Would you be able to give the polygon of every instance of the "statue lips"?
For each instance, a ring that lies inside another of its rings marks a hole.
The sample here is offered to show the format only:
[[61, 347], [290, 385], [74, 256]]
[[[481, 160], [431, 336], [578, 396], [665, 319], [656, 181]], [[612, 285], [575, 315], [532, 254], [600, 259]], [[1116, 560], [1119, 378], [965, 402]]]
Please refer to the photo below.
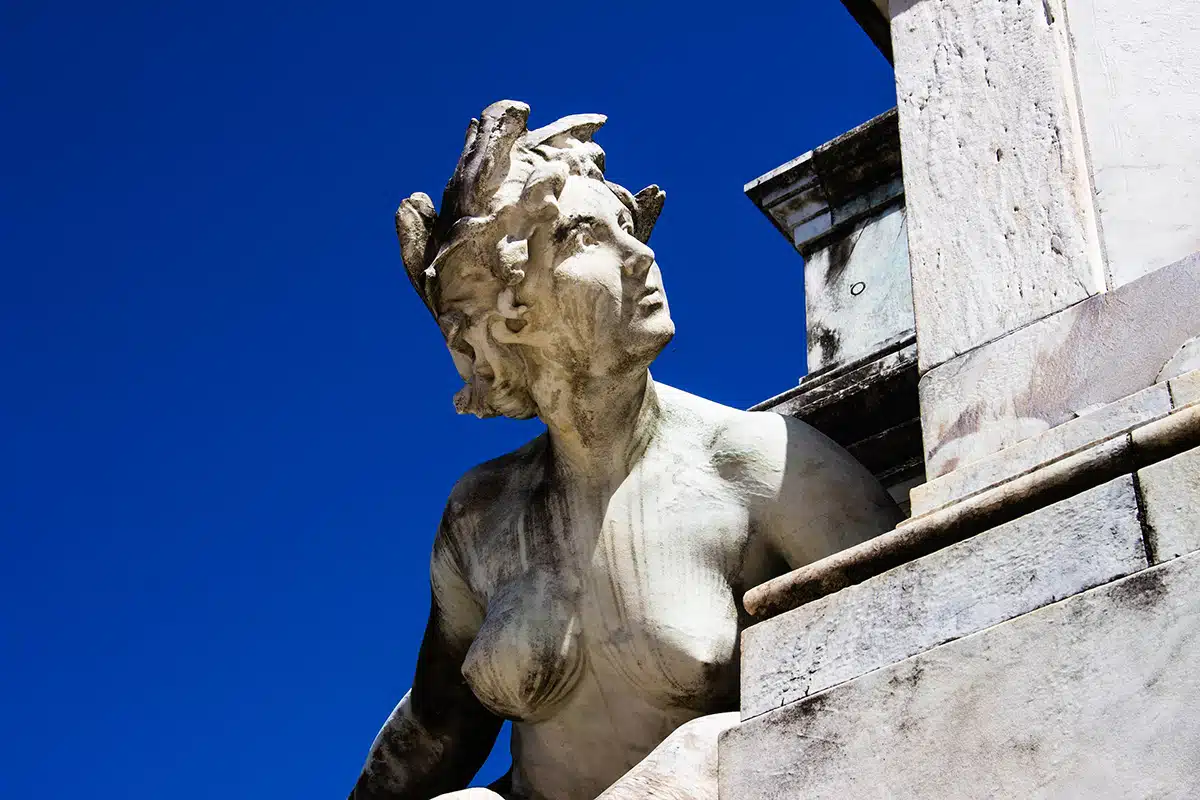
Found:
[[637, 300], [636, 305], [640, 308], [648, 310], [653, 310], [663, 305], [663, 297], [661, 292], [657, 287], [647, 286]]

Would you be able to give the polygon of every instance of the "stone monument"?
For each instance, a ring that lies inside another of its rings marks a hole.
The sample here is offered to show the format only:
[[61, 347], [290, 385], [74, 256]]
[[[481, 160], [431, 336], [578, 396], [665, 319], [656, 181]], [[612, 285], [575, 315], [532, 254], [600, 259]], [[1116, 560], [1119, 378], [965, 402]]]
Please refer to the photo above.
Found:
[[[505, 100], [488, 107], [468, 129], [466, 146], [437, 211], [428, 196], [416, 193], [402, 203], [395, 217], [405, 269], [441, 330], [465, 385], [454, 400], [459, 412], [542, 419], [548, 431], [520, 449], [470, 470], [453, 489], [433, 546], [431, 612], [412, 684], [376, 737], [351, 798], [507, 798], [525, 800], [716, 799], [717, 736], [739, 720], [739, 636], [750, 620], [741, 600], [747, 590], [893, 529], [901, 513], [877, 479], [842, 448], [804, 422], [781, 415], [730, 409], [652, 381], [647, 368], [674, 333], [659, 266], [647, 243], [665, 196], [655, 185], [635, 194], [603, 178], [604, 153], [591, 137], [605, 121], [600, 115], [571, 116], [530, 132], [526, 105]], [[512, 720], [513, 770], [490, 789], [464, 789], [488, 754], [505, 719]]]
[[[751, 589], [743, 600], [755, 622], [742, 634], [741, 721], [721, 736], [720, 797], [736, 800], [788, 798], [1192, 798], [1200, 796], [1200, 415], [1200, 94], [1200, 5], [1150, 0], [843, 0], [894, 67], [899, 108], [747, 185], [747, 193], [804, 254], [811, 376], [763, 406], [808, 420], [860, 456], [893, 493], [909, 492], [912, 516], [894, 530]], [[895, 309], [911, 298], [914, 338]], [[883, 419], [861, 411], [895, 409]]]
[[[747, 184], [746, 193], [804, 257], [809, 375], [749, 413], [725, 408], [653, 382], [647, 367], [674, 332], [658, 268], [647, 242], [664, 197], [655, 186], [634, 194], [603, 179], [603, 151], [591, 140], [604, 118], [578, 115], [529, 132], [525, 105], [498, 102], [476, 121], [438, 212], [425, 194], [406, 199], [396, 216], [404, 264], [467, 382], [455, 405], [476, 415], [540, 416], [548, 431], [521, 449], [469, 471], [453, 491], [432, 551], [432, 609], [412, 688], [379, 731], [353, 798], [722, 799], [1200, 797], [1200, 391], [1200, 4], [1138, 0], [842, 0], [895, 70], [899, 107]], [[464, 789], [506, 719], [513, 720], [513, 771], [490, 789]]]

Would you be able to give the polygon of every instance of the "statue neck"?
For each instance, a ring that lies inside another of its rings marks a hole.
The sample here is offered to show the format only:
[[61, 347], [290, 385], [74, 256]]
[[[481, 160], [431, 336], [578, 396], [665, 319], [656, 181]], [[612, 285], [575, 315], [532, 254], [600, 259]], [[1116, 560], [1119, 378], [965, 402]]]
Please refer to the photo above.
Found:
[[540, 417], [547, 426], [556, 463], [573, 477], [592, 481], [621, 480], [627, 475], [659, 428], [661, 416], [658, 394], [648, 369], [642, 367], [638, 373], [601, 378], [572, 376], [564, 380], [535, 380], [532, 386]]

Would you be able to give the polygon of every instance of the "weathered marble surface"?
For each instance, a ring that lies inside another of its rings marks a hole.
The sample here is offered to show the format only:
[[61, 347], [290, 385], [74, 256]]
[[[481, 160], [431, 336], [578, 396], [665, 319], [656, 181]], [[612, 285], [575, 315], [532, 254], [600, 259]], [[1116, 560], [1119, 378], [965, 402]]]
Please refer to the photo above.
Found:
[[813, 252], [806, 261], [804, 274], [808, 337], [808, 372], [814, 373], [826, 368], [855, 361], [879, 351], [898, 338], [912, 334], [914, 323], [904, 207], [895, 205], [860, 222], [828, 245]]
[[929, 649], [1148, 566], [1138, 513], [1138, 502], [1132, 476], [1125, 476], [855, 585], [749, 628], [743, 636], [742, 719], [749, 719]]
[[1061, 0], [893, 0], [890, 5], [904, 163], [920, 167], [906, 170], [905, 177], [914, 300], [922, 372], [1105, 289], [1104, 274]]
[[875, 475], [904, 509], [911, 485], [924, 480], [924, 463], [919, 414], [915, 336], [899, 343], [894, 351], [805, 379], [797, 386], [756, 406], [752, 410], [768, 410], [795, 417], [811, 425], [843, 446]]
[[1200, 249], [1200, 116], [1200, 3], [1166, 0], [1067, 0], [1066, 7], [1072, 36], [1077, 77], [1111, 284], [1117, 287]]
[[1200, 372], [1200, 335], [1184, 343], [1176, 353], [1159, 372], [1158, 381], [1169, 381], [1191, 373]]
[[1158, 562], [1166, 561], [1200, 549], [1200, 447], [1140, 470], [1138, 474], [1145, 510], [1145, 516], [1151, 555]]
[[1193, 403], [1200, 402], [1200, 369], [1176, 377], [1168, 382], [1173, 402], [1176, 407], [1182, 407]]
[[1200, 329], [1200, 252], [1114, 290], [1092, 298], [940, 366], [922, 377], [920, 387], [927, 470], [932, 479], [1156, 384], [1163, 368]]
[[990, 800], [994, 798], [1193, 798], [1200, 783], [1200, 716], [1195, 713], [1200, 694], [1200, 554], [1193, 554], [1092, 590], [932, 650], [743, 723], [722, 736], [720, 751], [720, 796], [741, 800], [876, 797], [898, 800]]
[[870, 473], [833, 442], [797, 420], [727, 408], [652, 381], [647, 368], [675, 332], [654, 252], [646, 244], [665, 197], [654, 185], [635, 195], [603, 178], [603, 151], [591, 139], [605, 118], [578, 114], [530, 132], [525, 104], [502, 100], [471, 123], [462, 157], [437, 211], [428, 195], [416, 194], [402, 202], [396, 218], [404, 265], [415, 288], [441, 329], [465, 385], [455, 399], [459, 412], [541, 418], [548, 430], [524, 447], [470, 470], [454, 487], [433, 546], [431, 613], [412, 685], [373, 743], [352, 797], [418, 800], [463, 789], [486, 757], [504, 719], [514, 720], [512, 780], [492, 789], [509, 800], [586, 800], [643, 797], [648, 785], [661, 797], [714, 798], [716, 735], [737, 706], [739, 633], [747, 621], [738, 599], [747, 587], [891, 529], [899, 517], [894, 503]]
[[897, 114], [893, 109], [748, 183], [743, 190], [805, 258], [805, 295], [809, 376], [844, 367], [886, 349], [891, 344], [915, 335], [908, 258]]
[[751, 589], [744, 596], [745, 609], [758, 620], [768, 619], [875, 577], [981, 533], [1124, 475], [1200, 446], [1200, 402], [1175, 408], [1171, 413], [1086, 448], [1019, 477], [922, 516], [903, 521], [894, 530], [800, 568]]
[[738, 712], [727, 712], [698, 718], [678, 728], [615, 785], [603, 793], [597, 800], [647, 800], [651, 798], [690, 800], [718, 800], [718, 740], [720, 735], [738, 723]]
[[919, 516], [991, 487], [1013, 479], [1110, 437], [1167, 414], [1173, 408], [1167, 384], [1159, 384], [1110, 404], [1091, 410], [1080, 416], [979, 460], [960, 467], [940, 477], [913, 488], [910, 494], [913, 516]]

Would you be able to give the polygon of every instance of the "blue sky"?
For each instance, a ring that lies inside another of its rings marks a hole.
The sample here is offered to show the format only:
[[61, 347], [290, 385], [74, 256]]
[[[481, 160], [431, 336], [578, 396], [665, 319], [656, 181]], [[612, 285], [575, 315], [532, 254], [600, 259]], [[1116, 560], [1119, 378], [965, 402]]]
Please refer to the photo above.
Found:
[[[527, 101], [536, 126], [568, 113], [606, 112], [610, 124], [596, 137], [608, 153], [609, 177], [634, 190], [658, 182], [669, 195], [653, 239], [679, 333], [653, 370], [657, 379], [731, 405], [747, 406], [793, 385], [805, 366], [800, 258], [741, 193], [743, 183], [895, 105], [891, 70], [836, 0], [745, 4], [566, 3], [535, 5], [427, 3], [62, 3], [13, 0], [0, 11], [0, 99], [4, 172], [0, 187], [0, 345], [4, 457], [0, 465], [0, 663], [4, 677], [1, 796], [52, 798], [324, 798], [345, 796], [379, 724], [408, 685], [428, 606], [427, 555], [446, 494], [463, 470], [535, 436], [541, 424], [456, 417], [450, 401], [459, 382], [437, 330], [406, 281], [391, 226], [401, 198], [420, 189], [439, 199], [471, 115], [502, 96]], [[503, 773], [506, 757], [494, 754], [483, 774]]]

